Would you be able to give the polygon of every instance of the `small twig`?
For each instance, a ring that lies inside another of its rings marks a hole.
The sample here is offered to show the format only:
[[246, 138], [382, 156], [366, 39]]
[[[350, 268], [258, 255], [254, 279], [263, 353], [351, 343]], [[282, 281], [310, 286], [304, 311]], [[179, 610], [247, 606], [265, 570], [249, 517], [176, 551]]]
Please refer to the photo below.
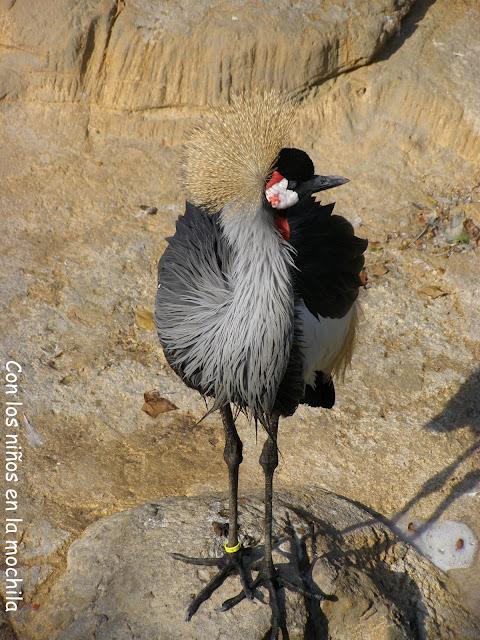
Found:
[[428, 223], [423, 230], [414, 238], [413, 242], [415, 242], [419, 240], [428, 230], [430, 226]]

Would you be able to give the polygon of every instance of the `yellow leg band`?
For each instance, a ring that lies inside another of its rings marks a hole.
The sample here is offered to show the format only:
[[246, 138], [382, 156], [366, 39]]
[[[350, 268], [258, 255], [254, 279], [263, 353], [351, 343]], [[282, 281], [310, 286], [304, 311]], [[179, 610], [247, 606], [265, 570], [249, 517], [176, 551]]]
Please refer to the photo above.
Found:
[[228, 543], [224, 543], [224, 548], [227, 553], [234, 553], [238, 551], [241, 547], [242, 546], [241, 542], [239, 542], [234, 546], [230, 547], [226, 544]]

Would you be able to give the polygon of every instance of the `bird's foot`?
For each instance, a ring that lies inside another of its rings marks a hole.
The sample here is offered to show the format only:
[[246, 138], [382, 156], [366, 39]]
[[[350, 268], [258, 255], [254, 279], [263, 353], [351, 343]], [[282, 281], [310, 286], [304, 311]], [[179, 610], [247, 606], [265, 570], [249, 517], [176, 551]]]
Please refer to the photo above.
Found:
[[[325, 600], [336, 600], [336, 597], [324, 593], [311, 581], [311, 567], [308, 563], [304, 540], [299, 540], [288, 520], [285, 528], [290, 549], [288, 565], [280, 564], [279, 569], [263, 557], [259, 547], [240, 548], [236, 553], [226, 553], [223, 557], [193, 558], [176, 553], [172, 554], [175, 559], [199, 566], [215, 566], [220, 570], [195, 597], [187, 609], [186, 618], [188, 622], [203, 602], [207, 601], [210, 597], [223, 583], [227, 577], [235, 573], [239, 576], [242, 588], [237, 595], [224, 601], [217, 610], [222, 612], [230, 610], [246, 598], [251, 600], [256, 599], [265, 604], [265, 598], [260, 590], [262, 586], [268, 593], [268, 604], [271, 610], [271, 628], [267, 636], [268, 640], [277, 640], [281, 630], [283, 640], [288, 640], [289, 636], [286, 624], [285, 607], [283, 590], [288, 589], [303, 596], [307, 607], [318, 607], [318, 602]], [[251, 576], [252, 571], [257, 573], [254, 580]], [[313, 529], [309, 536], [314, 537]]]
[[[284, 599], [282, 595], [282, 590], [287, 589], [300, 594], [306, 598], [318, 601], [324, 600], [327, 596], [319, 591], [315, 591], [307, 586], [300, 579], [301, 585], [280, 574], [276, 568], [262, 568], [250, 587], [253, 597], [264, 603], [263, 595], [257, 590], [261, 587], [264, 587], [268, 594], [268, 604], [271, 610], [271, 629], [268, 635], [268, 640], [277, 640], [280, 629], [282, 633], [283, 640], [288, 640], [289, 637], [286, 625]], [[222, 606], [217, 610], [222, 611], [226, 611], [232, 608], [244, 599], [247, 595], [241, 590], [237, 595], [223, 602]], [[254, 565], [250, 568], [254, 569]]]
[[[239, 576], [242, 587], [238, 601], [239, 602], [245, 598], [252, 599], [254, 596], [252, 587], [249, 583], [249, 579], [248, 575], [250, 571], [249, 565], [251, 554], [254, 548], [248, 547], [246, 548], [240, 547], [236, 552], [227, 552], [221, 557], [194, 558], [177, 553], [173, 553], [172, 557], [183, 562], [200, 566], [213, 566], [218, 568], [219, 570], [202, 590], [197, 594], [188, 607], [186, 614], [186, 619], [188, 622], [196, 612], [202, 603], [209, 599], [212, 594], [221, 586], [228, 576], [236, 573]], [[232, 607], [236, 602], [225, 608], [225, 604], [231, 601], [227, 600], [220, 609], [220, 611], [225, 611]]]
[[[264, 558], [260, 566], [260, 561], [253, 562], [250, 566], [251, 570], [259, 572], [250, 587], [256, 599], [264, 602], [259, 588], [264, 587], [268, 594], [268, 601], [271, 611], [271, 629], [265, 638], [269, 640], [277, 640], [281, 630], [283, 640], [288, 640], [289, 636], [286, 621], [284, 595], [282, 590], [287, 589], [303, 596], [307, 610], [307, 616], [311, 615], [323, 600], [337, 601], [337, 597], [323, 592], [314, 583], [311, 577], [313, 563], [309, 561], [306, 545], [307, 539], [312, 540], [314, 555], [316, 552], [314, 524], [311, 524], [310, 531], [302, 538], [297, 537], [287, 513], [285, 525], [285, 531], [289, 548], [287, 555], [290, 561], [288, 564], [273, 565]], [[243, 600], [246, 596], [242, 591], [235, 596], [225, 601], [219, 611], [227, 611]]]

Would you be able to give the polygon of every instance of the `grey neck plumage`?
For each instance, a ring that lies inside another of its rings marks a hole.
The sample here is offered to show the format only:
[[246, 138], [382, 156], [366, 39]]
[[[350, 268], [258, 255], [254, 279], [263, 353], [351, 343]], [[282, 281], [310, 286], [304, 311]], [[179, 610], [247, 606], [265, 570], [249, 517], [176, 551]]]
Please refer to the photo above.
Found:
[[234, 402], [238, 399], [256, 415], [268, 414], [272, 410], [278, 388], [287, 368], [292, 344], [293, 330], [294, 299], [291, 277], [293, 263], [290, 245], [284, 241], [276, 230], [271, 213], [260, 207], [248, 216], [222, 214], [222, 230], [232, 250], [231, 270], [229, 276], [231, 291], [230, 303], [221, 322], [219, 351], [216, 364], [220, 374], [217, 378], [216, 397]]

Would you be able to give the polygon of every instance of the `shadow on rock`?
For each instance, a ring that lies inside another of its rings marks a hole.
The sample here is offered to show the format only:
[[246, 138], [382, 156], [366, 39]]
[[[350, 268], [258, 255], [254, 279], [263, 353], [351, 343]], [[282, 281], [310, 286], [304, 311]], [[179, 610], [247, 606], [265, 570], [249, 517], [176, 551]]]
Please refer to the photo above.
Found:
[[[391, 517], [387, 522], [391, 525], [395, 525], [418, 503], [425, 498], [439, 491], [453, 478], [455, 473], [460, 465], [474, 454], [480, 452], [480, 442], [475, 442], [469, 447], [450, 464], [435, 474], [425, 482], [415, 496], [406, 503], [403, 508]], [[480, 482], [480, 469], [474, 469], [466, 474], [454, 483], [449, 492], [438, 504], [432, 513], [416, 531], [417, 534], [425, 530], [429, 525], [437, 520], [454, 501], [466, 493], [475, 490], [478, 486]]]
[[[311, 527], [315, 529], [314, 544], [314, 551], [316, 555], [316, 543], [323, 544], [327, 541], [328, 548], [323, 552], [321, 559], [326, 565], [337, 568], [335, 581], [342, 595], [338, 598], [328, 597], [329, 602], [340, 601], [340, 606], [345, 600], [345, 591], [354, 594], [354, 603], [348, 598], [347, 603], [354, 617], [373, 618], [389, 617], [398, 631], [392, 638], [407, 638], [411, 640], [421, 640], [427, 636], [424, 621], [425, 611], [422, 605], [423, 595], [415, 582], [406, 572], [396, 571], [389, 565], [398, 550], [396, 537], [387, 530], [377, 529], [374, 525], [381, 521], [376, 517], [347, 529], [337, 529], [324, 520], [304, 509], [290, 504], [289, 508], [299, 517], [309, 522]], [[328, 620], [332, 617], [330, 609], [324, 606], [321, 615], [319, 631], [321, 635], [304, 635], [306, 639], [328, 639]], [[359, 537], [347, 534], [361, 530], [368, 532], [362, 545], [358, 546]], [[373, 525], [366, 528], [366, 524]]]
[[[310, 518], [308, 522], [308, 532], [302, 535], [298, 535], [291, 523], [290, 518], [287, 511], [285, 531], [290, 544], [290, 553], [285, 555], [290, 561], [290, 565], [281, 567], [286, 573], [290, 569], [289, 579], [295, 580], [295, 576], [300, 576], [305, 590], [304, 603], [306, 614], [306, 619], [303, 636], [305, 640], [328, 640], [328, 620], [321, 608], [320, 601], [325, 600], [335, 602], [339, 599], [335, 596], [324, 593], [315, 582], [312, 575], [317, 553], [316, 537], [318, 533], [316, 523]], [[314, 593], [319, 599], [309, 597], [308, 593]], [[295, 511], [290, 504], [291, 509], [299, 516], [298, 510]]]
[[[426, 429], [445, 433], [469, 427], [477, 437], [472, 444], [468, 447], [450, 463], [426, 480], [414, 496], [409, 499], [401, 509], [388, 518], [372, 511], [372, 519], [354, 526], [358, 527], [373, 523], [375, 519], [379, 519], [389, 526], [396, 527], [401, 520], [417, 505], [423, 500], [439, 492], [449, 484], [449, 493], [443, 497], [434, 508], [430, 515], [415, 531], [417, 536], [424, 532], [430, 525], [438, 520], [451, 504], [465, 494], [480, 490], [480, 470], [479, 465], [474, 469], [462, 472], [461, 466], [473, 456], [480, 454], [480, 369], [477, 369], [467, 380], [439, 413], [425, 425]], [[343, 532], [348, 533], [352, 528]]]
[[478, 490], [480, 486], [480, 467], [465, 472], [459, 471], [460, 467], [473, 456], [480, 454], [480, 407], [480, 369], [477, 369], [468, 379], [448, 402], [441, 412], [426, 424], [425, 428], [438, 432], [450, 432], [461, 428], [469, 427], [477, 437], [473, 443], [469, 446], [453, 461], [428, 479], [414, 496], [395, 514], [389, 519], [388, 524], [395, 525], [416, 505], [424, 499], [440, 491], [450, 483], [450, 489], [447, 495], [442, 498], [430, 515], [416, 530], [416, 536], [424, 531], [442, 515], [452, 503], [464, 494]]
[[460, 388], [456, 394], [450, 399], [442, 411], [427, 424], [426, 428], [439, 432], [448, 432], [468, 427], [473, 431], [473, 433], [480, 437], [480, 368], [474, 372]]
[[403, 45], [415, 32], [426, 15], [429, 8], [434, 4], [435, 0], [418, 0], [409, 13], [402, 22], [397, 33], [380, 53], [376, 56], [375, 61], [386, 60], [399, 50]]

